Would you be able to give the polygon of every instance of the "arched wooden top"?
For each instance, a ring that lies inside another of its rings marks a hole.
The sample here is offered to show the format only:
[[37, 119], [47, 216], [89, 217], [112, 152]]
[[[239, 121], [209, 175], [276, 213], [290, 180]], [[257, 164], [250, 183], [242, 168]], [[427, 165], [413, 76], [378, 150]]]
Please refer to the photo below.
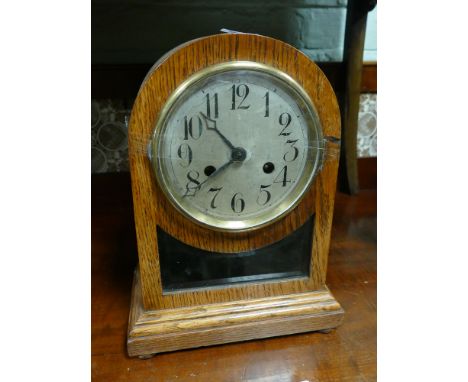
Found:
[[231, 252], [245, 251], [265, 246], [279, 240], [301, 226], [317, 208], [317, 194], [325, 192], [322, 183], [335, 184], [336, 180], [335, 171], [327, 172], [326, 168], [332, 164], [337, 166], [338, 156], [329, 158], [307, 193], [296, 208], [282, 219], [266, 227], [254, 231], [234, 234], [213, 231], [193, 223], [177, 211], [164, 196], [156, 183], [146, 149], [161, 109], [173, 91], [187, 78], [198, 71], [214, 64], [231, 61], [255, 61], [274, 67], [286, 73], [298, 82], [310, 96], [316, 108], [323, 130], [323, 135], [340, 138], [340, 120], [338, 104], [330, 83], [318, 66], [300, 51], [287, 44], [271, 38], [250, 34], [221, 34], [193, 40], [174, 49], [159, 60], [148, 73], [140, 89], [132, 111], [129, 129], [129, 156], [131, 172], [136, 226], [140, 256], [147, 251], [153, 252], [157, 247], [156, 227], [159, 226], [172, 236], [187, 244], [210, 251]]

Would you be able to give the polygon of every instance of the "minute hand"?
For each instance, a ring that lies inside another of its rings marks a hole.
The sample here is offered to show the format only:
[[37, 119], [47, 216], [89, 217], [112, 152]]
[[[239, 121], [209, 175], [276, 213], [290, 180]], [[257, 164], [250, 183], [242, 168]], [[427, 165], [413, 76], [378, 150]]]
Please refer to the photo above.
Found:
[[203, 113], [201, 111], [200, 114], [204, 120], [205, 121], [205, 125], [208, 130], [214, 130], [221, 138], [226, 145], [232, 150], [236, 147], [218, 130], [217, 126], [216, 121], [210, 118]]

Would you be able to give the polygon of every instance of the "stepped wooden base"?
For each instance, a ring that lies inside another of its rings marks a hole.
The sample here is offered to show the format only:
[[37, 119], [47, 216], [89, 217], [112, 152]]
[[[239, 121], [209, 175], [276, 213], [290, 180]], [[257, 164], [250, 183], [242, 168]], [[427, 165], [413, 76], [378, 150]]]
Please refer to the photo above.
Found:
[[135, 271], [127, 343], [128, 355], [133, 356], [145, 356], [157, 353], [204, 346], [306, 332], [331, 329], [339, 325], [343, 321], [344, 311], [326, 287], [318, 291], [284, 296], [234, 302], [156, 311], [145, 311], [142, 305], [139, 272]]

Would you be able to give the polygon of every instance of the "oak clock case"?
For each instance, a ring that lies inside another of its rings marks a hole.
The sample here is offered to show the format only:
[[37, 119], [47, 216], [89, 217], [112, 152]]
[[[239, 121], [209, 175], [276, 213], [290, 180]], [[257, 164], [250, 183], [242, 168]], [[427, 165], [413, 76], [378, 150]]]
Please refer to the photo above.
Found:
[[339, 112], [335, 96], [328, 81], [318, 67], [303, 54], [287, 44], [263, 36], [243, 34], [226, 34], [207, 37], [186, 43], [170, 52], [154, 65], [143, 82], [133, 108], [129, 128], [129, 150], [139, 262], [134, 279], [127, 345], [129, 355], [144, 357], [153, 353], [337, 327], [343, 318], [343, 311], [326, 286], [325, 281], [338, 162], [340, 131]]

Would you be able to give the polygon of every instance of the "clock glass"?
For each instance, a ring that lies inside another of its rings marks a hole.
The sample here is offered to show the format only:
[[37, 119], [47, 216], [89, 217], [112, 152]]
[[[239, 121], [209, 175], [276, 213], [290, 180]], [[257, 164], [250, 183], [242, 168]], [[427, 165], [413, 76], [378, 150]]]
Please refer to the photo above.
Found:
[[323, 148], [321, 127], [313, 103], [300, 85], [285, 73], [258, 63], [238, 61], [212, 66], [194, 74], [177, 88], [164, 107], [156, 124], [150, 147], [150, 155], [157, 180], [162, 190], [175, 207], [193, 221], [214, 229], [229, 231], [240, 231], [258, 228], [277, 220], [296, 206], [312, 182], [321, 165]]

